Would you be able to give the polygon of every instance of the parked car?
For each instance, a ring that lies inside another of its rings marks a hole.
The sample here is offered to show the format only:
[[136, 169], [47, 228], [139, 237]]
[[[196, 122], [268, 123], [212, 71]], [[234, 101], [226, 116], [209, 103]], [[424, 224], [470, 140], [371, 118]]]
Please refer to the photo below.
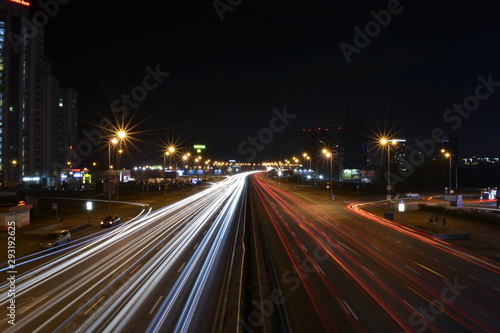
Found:
[[408, 192], [410, 193], [406, 193], [405, 196], [408, 197], [420, 197], [420, 194], [413, 192]]
[[71, 240], [71, 235], [69, 231], [67, 230], [56, 230], [46, 235], [43, 240], [40, 244], [41, 247], [45, 249], [47, 248], [51, 248], [63, 245], [69, 243]]
[[101, 222], [101, 226], [104, 227], [110, 227], [120, 223], [120, 218], [116, 216], [114, 216], [108, 215], [110, 216], [106, 216]]

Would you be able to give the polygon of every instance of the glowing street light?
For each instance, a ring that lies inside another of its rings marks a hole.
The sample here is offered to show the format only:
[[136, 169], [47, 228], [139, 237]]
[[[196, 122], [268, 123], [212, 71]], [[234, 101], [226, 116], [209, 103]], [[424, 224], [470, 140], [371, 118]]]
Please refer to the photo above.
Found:
[[122, 140], [123, 139], [127, 136], [127, 133], [125, 131], [121, 130], [117, 132], [117, 135], [118, 139]]
[[309, 161], [309, 171], [311, 171], [311, 157], [306, 153], [304, 153], [303, 156], [305, 159]]
[[447, 152], [443, 149], [440, 151], [445, 154], [444, 155], [444, 156], [449, 159], [449, 182], [448, 193], [451, 193], [451, 173], [452, 155], [448, 152]]
[[322, 152], [325, 156], [326, 158], [330, 159], [330, 196], [332, 196], [333, 181], [332, 177], [333, 173], [332, 174], [333, 168], [333, 154], [329, 151], [327, 149], [323, 149]]
[[[387, 184], [387, 213], [391, 212], [390, 211], [391, 190], [390, 173], [390, 143], [388, 139], [386, 138], [381, 138], [379, 142], [383, 146], [387, 146], [387, 165], [388, 169], [387, 176], [388, 183]], [[395, 145], [397, 141], [393, 140], [392, 139], [392, 144]]]
[[111, 147], [116, 145], [118, 143], [118, 139], [115, 137], [110, 140], [108, 146], [108, 215], [111, 215], [111, 169], [113, 168], [111, 164]]

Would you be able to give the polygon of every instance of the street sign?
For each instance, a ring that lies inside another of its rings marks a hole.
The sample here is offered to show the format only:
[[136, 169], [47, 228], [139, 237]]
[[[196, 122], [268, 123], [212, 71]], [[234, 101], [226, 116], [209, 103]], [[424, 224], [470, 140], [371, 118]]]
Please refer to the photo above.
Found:
[[52, 209], [56, 209], [57, 211], [58, 207], [58, 204], [57, 203], [53, 203], [52, 205]]

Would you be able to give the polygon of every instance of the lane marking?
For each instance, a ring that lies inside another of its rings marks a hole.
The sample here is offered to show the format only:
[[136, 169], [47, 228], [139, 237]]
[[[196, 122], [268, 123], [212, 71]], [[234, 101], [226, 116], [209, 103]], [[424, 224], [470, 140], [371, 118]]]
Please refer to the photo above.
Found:
[[347, 314], [349, 314], [349, 311], [342, 301], [337, 297], [338, 302], [339, 302], [344, 309]]
[[475, 277], [471, 275], [468, 275], [469, 277], [479, 282], [483, 282], [482, 281]]
[[353, 316], [357, 321], [359, 319], [351, 308], [345, 300], [343, 300], [344, 305], [345, 304], [349, 311]]
[[160, 296], [150, 311], [149, 314], [152, 314], [155, 310], [159, 303], [163, 297], [164, 296]]
[[25, 312], [34, 306], [46, 299], [49, 296], [46, 296], [42, 298], [28, 307], [24, 309], [20, 312], [21, 314]]
[[138, 264], [133, 270], [129, 272], [129, 275], [133, 275], [131, 274], [135, 273], [136, 270], [140, 268], [142, 264]]
[[184, 262], [181, 266], [178, 271], [179, 272], [183, 269], [186, 263]]
[[422, 275], [413, 269], [406, 265], [405, 266], [406, 268], [414, 272], [415, 274], [420, 275]]
[[412, 305], [405, 300], [402, 301], [407, 304], [410, 308], [412, 308], [414, 312], [418, 312]]
[[375, 276], [370, 270], [363, 265], [361, 265], [363, 268], [373, 276]]
[[84, 315], [86, 315], [96, 306], [105, 298], [105, 296], [101, 296], [101, 298], [94, 303], [89, 309], [86, 309], [88, 310], [84, 312]]
[[432, 273], [433, 273], [438, 276], [444, 278], [442, 279], [446, 279], [446, 277], [427, 267], [421, 264], [414, 261], [411, 261], [415, 264], [427, 270]]

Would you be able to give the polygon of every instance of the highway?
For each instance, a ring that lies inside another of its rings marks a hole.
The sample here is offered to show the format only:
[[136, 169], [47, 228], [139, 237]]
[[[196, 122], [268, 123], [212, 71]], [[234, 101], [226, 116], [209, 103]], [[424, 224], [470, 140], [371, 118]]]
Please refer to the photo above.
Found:
[[[135, 218], [98, 235], [76, 240], [65, 246], [23, 258], [16, 263], [15, 296], [15, 327], [7, 322], [6, 310], [9, 303], [8, 284], [3, 282], [1, 289], [2, 320], [0, 324], [0, 330], [4, 332], [89, 332], [106, 331], [110, 332], [131, 331], [163, 332], [168, 331], [202, 331], [197, 328], [202, 326], [204, 331], [210, 331], [218, 312], [224, 311], [224, 292], [227, 281], [227, 267], [235, 243], [234, 236], [238, 221], [241, 217], [246, 188], [245, 175], [237, 175], [176, 203], [155, 211], [145, 211]], [[3, 267], [2, 272], [7, 273], [8, 269]]]
[[[442, 242], [418, 235], [400, 226], [387, 223], [363, 211], [361, 205], [328, 201], [306, 191], [292, 191], [260, 172], [235, 175], [187, 198], [157, 210], [145, 210], [129, 221], [99, 232], [75, 239], [69, 245], [19, 258], [15, 268], [15, 326], [8, 324], [9, 280], [0, 285], [2, 320], [0, 326], [2, 332], [338, 332], [494, 332], [500, 327], [498, 308], [500, 297], [499, 266], [453, 249]], [[4, 264], [0, 270], [5, 277], [11, 270]]]
[[500, 296], [499, 266], [449, 248], [444, 243], [417, 235], [403, 228], [382, 222], [364, 213], [354, 205], [323, 200], [316, 200], [305, 191], [301, 194], [292, 195], [278, 186], [276, 182], [260, 175], [253, 178], [252, 196], [260, 205], [259, 225], [265, 235], [276, 277], [276, 287], [285, 296], [281, 306], [285, 308], [290, 322], [280, 330], [336, 332], [352, 331], [387, 332], [495, 332], [500, 326], [498, 307]]

